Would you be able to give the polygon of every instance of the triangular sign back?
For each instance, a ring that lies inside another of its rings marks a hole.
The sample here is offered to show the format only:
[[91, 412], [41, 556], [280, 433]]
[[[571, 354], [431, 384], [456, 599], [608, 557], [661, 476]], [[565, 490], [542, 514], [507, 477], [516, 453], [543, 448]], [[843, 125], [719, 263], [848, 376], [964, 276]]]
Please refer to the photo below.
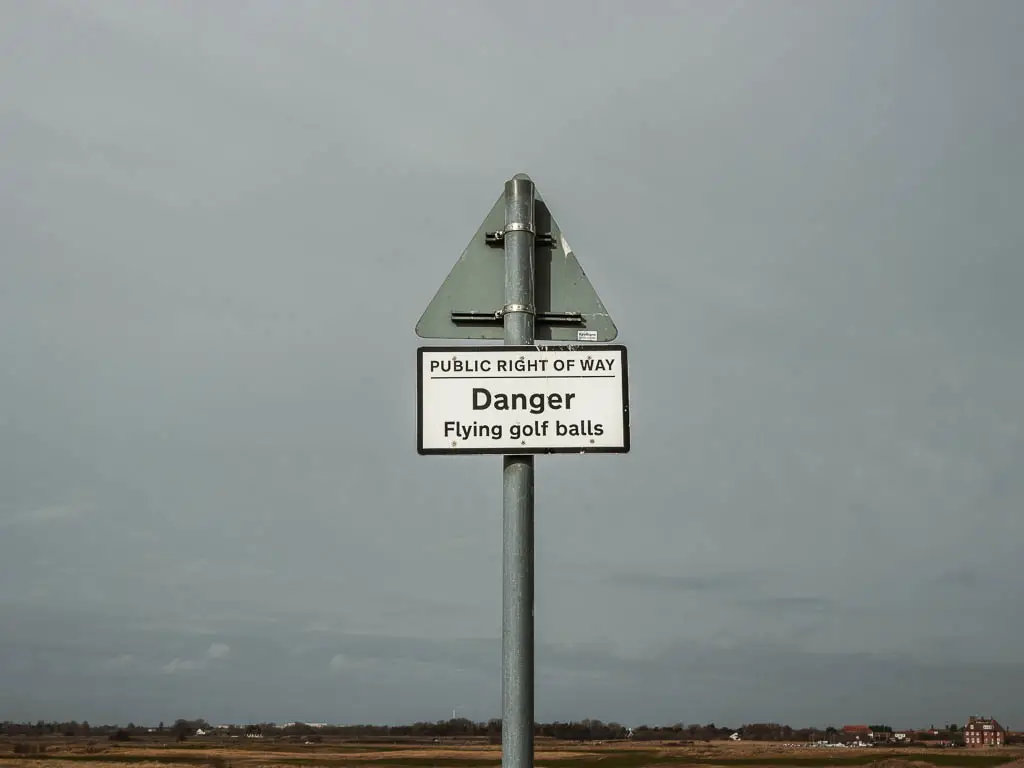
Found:
[[[504, 338], [503, 325], [499, 313], [504, 305], [504, 250], [499, 242], [497, 246], [487, 243], [487, 233], [499, 232], [504, 228], [505, 202], [501, 194], [417, 323], [415, 331], [421, 338], [495, 340]], [[535, 251], [535, 300], [536, 310], [535, 337], [537, 341], [572, 342], [608, 342], [617, 338], [617, 329], [539, 193], [535, 191], [535, 218], [538, 236]], [[551, 235], [548, 244], [544, 244], [543, 235]]]

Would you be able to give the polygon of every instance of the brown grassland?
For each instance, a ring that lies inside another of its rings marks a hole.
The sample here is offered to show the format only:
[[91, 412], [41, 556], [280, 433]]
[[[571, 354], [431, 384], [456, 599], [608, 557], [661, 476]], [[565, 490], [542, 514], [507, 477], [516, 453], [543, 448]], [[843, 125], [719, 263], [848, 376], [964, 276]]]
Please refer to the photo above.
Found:
[[[119, 743], [74, 740], [38, 742], [37, 748], [17, 747], [17, 741], [0, 741], [0, 768], [371, 768], [489, 768], [500, 765], [500, 746], [489, 745], [485, 739], [451, 740], [434, 743], [429, 740], [373, 743], [337, 740], [314, 744], [249, 741], [193, 741], [186, 744], [145, 742]], [[807, 748], [764, 742], [606, 742], [562, 742], [539, 738], [535, 745], [535, 764], [540, 768], [638, 768], [676, 766], [708, 766], [720, 768], [855, 768], [862, 765], [874, 768], [1024, 768], [1024, 748], [983, 749]]]

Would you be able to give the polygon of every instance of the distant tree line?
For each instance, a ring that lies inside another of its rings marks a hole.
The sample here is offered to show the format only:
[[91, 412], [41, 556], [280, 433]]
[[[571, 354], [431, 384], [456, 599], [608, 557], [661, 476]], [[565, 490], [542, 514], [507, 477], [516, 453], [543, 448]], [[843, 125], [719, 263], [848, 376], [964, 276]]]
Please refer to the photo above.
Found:
[[[390, 726], [373, 725], [315, 726], [303, 723], [281, 725], [271, 722], [214, 726], [204, 719], [179, 718], [172, 725], [142, 726], [134, 723], [92, 726], [88, 721], [18, 723], [0, 722], [0, 737], [40, 737], [129, 741], [145, 740], [180, 741], [237, 737], [257, 733], [265, 738], [316, 742], [326, 738], [352, 740], [381, 741], [459, 739], [483, 739], [496, 744], [501, 742], [501, 720], [477, 722], [464, 718]], [[753, 723], [734, 728], [708, 724], [643, 725], [632, 729], [615, 722], [605, 722], [595, 719], [584, 719], [579, 721], [535, 723], [535, 737], [582, 741], [611, 741], [616, 740], [689, 742], [724, 740], [736, 734], [745, 741], [787, 742], [848, 741], [853, 739], [834, 726], [823, 728], [799, 728], [773, 723]], [[949, 724], [940, 729], [932, 728], [912, 732], [912, 741], [962, 743], [961, 728], [955, 724]], [[893, 728], [883, 725], [871, 725], [873, 733], [891, 736]]]

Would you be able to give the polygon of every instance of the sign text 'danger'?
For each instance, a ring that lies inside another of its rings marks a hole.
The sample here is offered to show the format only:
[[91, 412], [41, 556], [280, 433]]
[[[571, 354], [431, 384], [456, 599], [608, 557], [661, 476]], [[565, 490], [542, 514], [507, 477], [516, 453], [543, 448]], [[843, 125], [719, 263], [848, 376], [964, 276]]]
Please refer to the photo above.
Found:
[[628, 393], [626, 349], [619, 345], [581, 347], [425, 347], [418, 349], [418, 450], [422, 453], [492, 453], [629, 452]]

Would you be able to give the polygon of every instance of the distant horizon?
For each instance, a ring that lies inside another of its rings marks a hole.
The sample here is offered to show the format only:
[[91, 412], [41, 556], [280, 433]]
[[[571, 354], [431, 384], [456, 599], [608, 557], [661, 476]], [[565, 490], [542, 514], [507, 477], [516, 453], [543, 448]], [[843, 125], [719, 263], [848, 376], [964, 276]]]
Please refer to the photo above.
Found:
[[[89, 718], [60, 720], [32, 718], [22, 720], [2, 719], [0, 725], [10, 724], [33, 727], [41, 722], [46, 725], [88, 724], [90, 729], [123, 728], [133, 725], [137, 729], [159, 729], [161, 721], [165, 730], [171, 730], [180, 719], [190, 723], [204, 722], [212, 729], [241, 728], [252, 726], [268, 726], [282, 729], [298, 726], [317, 728], [409, 728], [421, 725], [434, 725], [462, 721], [467, 721], [475, 725], [484, 725], [502, 719], [498, 717], [480, 719], [464, 716], [431, 720], [422, 720], [407, 722], [359, 722], [337, 723], [319, 720], [288, 720], [284, 721], [251, 719], [239, 720], [211, 720], [204, 718], [166, 718], [151, 724], [133, 721], [93, 723]], [[948, 725], [956, 725], [958, 729], [963, 727], [972, 715], [962, 722], [942, 721], [941, 725], [931, 723], [927, 725], [903, 727], [881, 722], [846, 721], [821, 725], [796, 725], [776, 720], [750, 720], [739, 725], [710, 722], [698, 723], [682, 723], [684, 730], [693, 727], [704, 729], [712, 726], [718, 729], [737, 731], [754, 725], [772, 725], [791, 728], [794, 732], [808, 730], [825, 732], [831, 728], [841, 731], [844, 727], [878, 726], [891, 729], [893, 733], [908, 732], [946, 731]], [[682, 721], [629, 723], [621, 720], [586, 717], [569, 719], [535, 720], [537, 726], [588, 722], [620, 726], [633, 730], [644, 728], [665, 730], [672, 729]], [[973, 715], [985, 719], [993, 719], [1008, 731], [1013, 731], [999, 716]]]

